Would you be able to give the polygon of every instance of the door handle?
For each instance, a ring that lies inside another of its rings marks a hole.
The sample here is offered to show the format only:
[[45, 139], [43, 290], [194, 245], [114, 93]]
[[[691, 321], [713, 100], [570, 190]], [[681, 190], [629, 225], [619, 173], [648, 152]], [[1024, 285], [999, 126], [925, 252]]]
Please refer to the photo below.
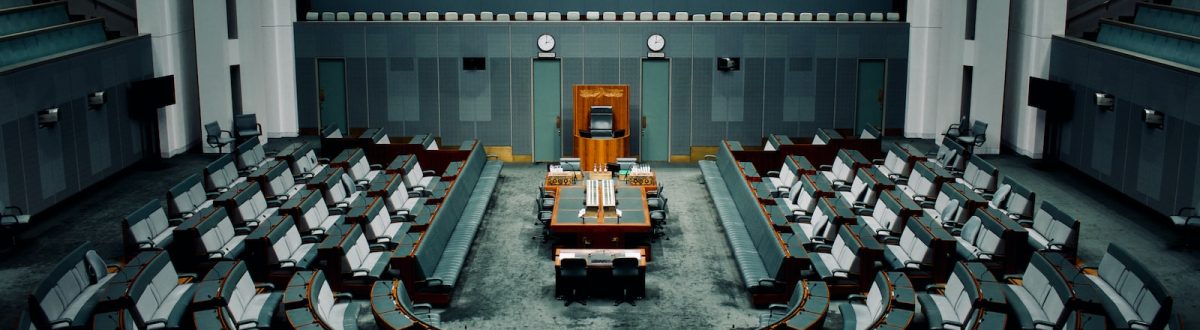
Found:
[[556, 129], [561, 129], [561, 116], [556, 116]]
[[641, 116], [641, 127], [644, 131], [645, 130], [647, 126], [646, 122], [646, 118], [645, 116]]

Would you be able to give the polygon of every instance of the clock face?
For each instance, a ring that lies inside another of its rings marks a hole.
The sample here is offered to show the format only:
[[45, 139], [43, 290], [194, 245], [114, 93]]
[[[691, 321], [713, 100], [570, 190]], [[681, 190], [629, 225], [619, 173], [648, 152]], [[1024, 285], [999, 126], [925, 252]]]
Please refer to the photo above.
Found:
[[665, 38], [658, 34], [653, 34], [647, 38], [647, 45], [649, 49], [654, 52], [659, 52], [663, 50], [665, 46]]
[[547, 34], [542, 34], [544, 35], [539, 36], [537, 40], [537, 44], [540, 51], [545, 52], [549, 52], [553, 50], [555, 46], [555, 39], [551, 35]]

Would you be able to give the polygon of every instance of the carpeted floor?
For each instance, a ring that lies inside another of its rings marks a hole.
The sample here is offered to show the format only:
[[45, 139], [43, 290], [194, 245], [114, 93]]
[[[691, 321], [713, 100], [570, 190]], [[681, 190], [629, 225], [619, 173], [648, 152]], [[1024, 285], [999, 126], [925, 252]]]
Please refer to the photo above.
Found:
[[653, 245], [653, 261], [647, 265], [647, 297], [633, 306], [626, 304], [614, 307], [612, 299], [592, 299], [587, 306], [575, 304], [566, 307], [553, 297], [554, 271], [549, 244], [531, 238], [541, 232], [533, 220], [534, 196], [545, 175], [544, 165], [506, 164], [497, 189], [498, 199], [486, 217], [466, 265], [460, 287], [449, 309], [442, 313], [443, 327], [450, 329], [562, 328], [600, 329], [621, 328], [691, 329], [736, 328], [752, 328], [757, 326], [757, 312], [750, 307], [748, 298], [720, 227], [699, 171], [694, 165], [655, 166], [660, 181], [665, 185], [671, 212], [667, 228], [670, 240], [661, 240]]

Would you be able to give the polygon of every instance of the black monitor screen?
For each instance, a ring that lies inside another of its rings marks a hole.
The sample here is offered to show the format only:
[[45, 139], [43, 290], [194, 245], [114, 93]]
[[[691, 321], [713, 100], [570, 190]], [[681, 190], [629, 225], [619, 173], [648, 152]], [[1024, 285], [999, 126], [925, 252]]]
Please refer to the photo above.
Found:
[[1030, 77], [1029, 83], [1028, 106], [1035, 107], [1050, 112], [1069, 112], [1073, 104], [1073, 100], [1074, 96], [1069, 85], [1059, 82], [1034, 77]]
[[136, 112], [152, 110], [170, 105], [175, 104], [175, 87], [173, 74], [166, 76], [133, 82], [129, 89], [129, 94], [131, 110]]

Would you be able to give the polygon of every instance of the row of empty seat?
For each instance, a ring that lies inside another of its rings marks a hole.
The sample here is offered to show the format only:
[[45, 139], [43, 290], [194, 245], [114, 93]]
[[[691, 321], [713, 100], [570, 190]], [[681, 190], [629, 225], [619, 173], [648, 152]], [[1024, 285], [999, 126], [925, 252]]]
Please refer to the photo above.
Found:
[[107, 41], [103, 18], [95, 18], [71, 22], [68, 14], [66, 2], [50, 2], [40, 4], [0, 9], [0, 67], [3, 67], [58, 54]]
[[[932, 328], [995, 328], [1007, 322], [1023, 328], [1088, 328], [1112, 320], [1121, 328], [1159, 328], [1168, 322], [1171, 299], [1137, 262], [1123, 259], [1119, 264], [1139, 270], [1107, 278], [1113, 288], [1129, 284], [1127, 292], [1102, 289], [1108, 284], [1083, 276], [1104, 273], [1075, 265], [1080, 223], [1052, 203], [1037, 200], [1037, 195], [1010, 177], [1001, 177], [999, 169], [950, 139], [944, 139], [936, 156], [930, 158], [908, 145], [888, 144], [886, 157], [874, 160], [864, 156], [873, 146], [862, 142], [866, 134], [846, 141], [845, 134], [823, 130], [809, 144], [797, 145], [794, 138], [768, 137], [762, 150], [743, 148], [740, 143], [725, 140], [714, 160], [700, 163], [720, 219], [754, 303], [779, 301], [781, 288], [792, 292], [793, 306], [802, 287], [820, 280], [835, 298], [849, 297], [850, 302], [840, 305], [847, 329], [910, 326], [916, 311], [923, 311]], [[775, 315], [762, 326], [803, 328]], [[1103, 263], [1114, 264], [1122, 250], [1112, 245]], [[814, 167], [808, 158], [827, 159], [822, 153], [835, 153], [829, 164]], [[912, 298], [913, 287], [940, 285], [916, 299]], [[779, 167], [763, 178], [755, 167], [761, 163]]]
[[[131, 261], [122, 268], [110, 267], [86, 246], [68, 256], [33, 295], [22, 322], [22, 328], [57, 328], [62, 325], [133, 329], [174, 328], [273, 328], [273, 322], [286, 318], [293, 326], [317, 325], [326, 328], [355, 328], [358, 315], [333, 312], [334, 306], [355, 307], [348, 300], [332, 296], [332, 292], [344, 293], [346, 297], [368, 298], [376, 281], [415, 283], [400, 291], [447, 296], [452, 292], [499, 175], [501, 162], [488, 162], [478, 142], [466, 141], [458, 150], [421, 154], [435, 145], [424, 136], [414, 143], [397, 144], [417, 154], [397, 154], [389, 165], [370, 164], [359, 147], [340, 150], [332, 162], [317, 157], [316, 149], [306, 143], [291, 144], [275, 155], [268, 155], [255, 137], [242, 142], [231, 154], [221, 155], [198, 174], [186, 178], [168, 190], [166, 204], [154, 199], [122, 220], [124, 247]], [[441, 157], [449, 163], [441, 176], [421, 168], [417, 157]], [[301, 277], [309, 288], [293, 294], [292, 281]], [[390, 310], [418, 322], [412, 308]], [[372, 133], [371, 143], [390, 144], [385, 134]], [[398, 324], [396, 317], [380, 317]], [[416, 269], [415, 276], [402, 270]]]
[[516, 12], [512, 14], [487, 12], [476, 13], [438, 12], [392, 12], [386, 14], [382, 12], [308, 12], [305, 16], [305, 21], [752, 21], [847, 21], [894, 22], [902, 20], [900, 14], [895, 12], [883, 13], [796, 13], [786, 12], [782, 13], [740, 12], [714, 12], [707, 14], [690, 14], [686, 12], [643, 12], [639, 13], [629, 12], [618, 13], [614, 12], [577, 12], [572, 11], [564, 14], [559, 12]]

